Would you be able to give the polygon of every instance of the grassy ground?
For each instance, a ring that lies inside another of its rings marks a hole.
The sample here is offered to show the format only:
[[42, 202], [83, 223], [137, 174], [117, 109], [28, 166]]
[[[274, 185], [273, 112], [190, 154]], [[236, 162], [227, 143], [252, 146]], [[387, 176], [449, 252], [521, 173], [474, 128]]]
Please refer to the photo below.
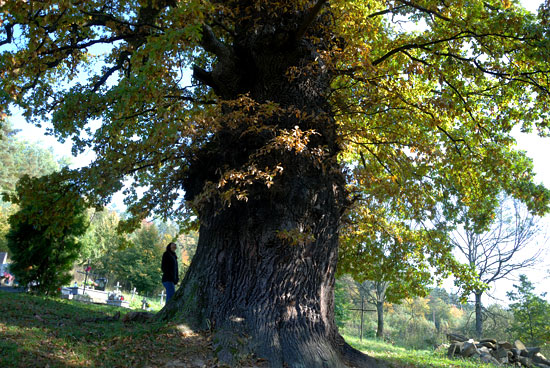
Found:
[[127, 309], [102, 305], [86, 304], [73, 301], [39, 297], [26, 294], [9, 293], [0, 291], [0, 367], [161, 367], [169, 365], [173, 367], [213, 367], [212, 354], [207, 336], [195, 333], [181, 325], [146, 323], [124, 323], [120, 320], [116, 321], [101, 321], [106, 317], [113, 316], [118, 310], [124, 315]]
[[[183, 325], [150, 323], [125, 323], [120, 320], [106, 322], [105, 317], [113, 316], [119, 310], [123, 316], [130, 310], [103, 305], [87, 304], [74, 301], [40, 297], [27, 294], [0, 292], [0, 368], [19, 367], [205, 367], [209, 368], [216, 367], [208, 335], [191, 331]], [[368, 354], [389, 362], [396, 368], [446, 368], [450, 367], [463, 368], [484, 367], [480, 363], [446, 359], [443, 353], [436, 353], [428, 351], [408, 350], [373, 340], [364, 340], [360, 342], [357, 338], [345, 336], [349, 343]], [[247, 363], [248, 368], [257, 366], [255, 361]]]
[[343, 335], [348, 343], [357, 349], [362, 351], [369, 355], [388, 362], [395, 367], [404, 368], [496, 368], [494, 365], [483, 364], [477, 360], [469, 359], [462, 360], [460, 359], [448, 359], [446, 356], [446, 351], [420, 350], [408, 349], [396, 346], [377, 340], [369, 340], [363, 339], [362, 343], [359, 339], [360, 338]]

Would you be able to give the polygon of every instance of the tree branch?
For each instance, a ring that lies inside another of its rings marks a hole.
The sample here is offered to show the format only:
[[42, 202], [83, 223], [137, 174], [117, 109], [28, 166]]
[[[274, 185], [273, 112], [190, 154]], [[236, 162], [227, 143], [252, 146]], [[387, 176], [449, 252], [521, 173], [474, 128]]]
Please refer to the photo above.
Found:
[[6, 32], [6, 39], [2, 41], [0, 41], [0, 46], [11, 43], [13, 39], [13, 29], [14, 25], [12, 24], [6, 24], [4, 27], [4, 28]]
[[231, 50], [222, 42], [217, 39], [211, 27], [206, 24], [202, 25], [202, 35], [201, 44], [206, 51], [214, 54], [220, 59], [226, 59], [232, 56]]
[[429, 14], [446, 21], [451, 21], [451, 19], [445, 16], [438, 12], [421, 6], [413, 3], [409, 1], [402, 0], [398, 0], [402, 3], [413, 8]]
[[129, 61], [129, 58], [131, 54], [130, 52], [125, 50], [120, 54], [116, 64], [114, 66], [107, 70], [107, 72], [101, 77], [99, 81], [95, 83], [92, 89], [92, 92], [96, 92], [107, 80], [113, 73], [121, 69], [126, 61]]
[[373, 13], [368, 15], [367, 18], [372, 18], [390, 13], [392, 13], [397, 10], [399, 10], [405, 7], [403, 4], [402, 6], [394, 7], [396, 8], [387, 9]]
[[205, 70], [195, 65], [193, 67], [193, 78], [194, 78], [201, 83], [202, 83], [210, 87], [214, 88], [216, 87], [215, 82], [213, 78], [212, 73]]
[[309, 27], [314, 21], [324, 5], [328, 0], [318, 0], [316, 4], [310, 9], [294, 36], [294, 40], [297, 41], [301, 39], [304, 35]]

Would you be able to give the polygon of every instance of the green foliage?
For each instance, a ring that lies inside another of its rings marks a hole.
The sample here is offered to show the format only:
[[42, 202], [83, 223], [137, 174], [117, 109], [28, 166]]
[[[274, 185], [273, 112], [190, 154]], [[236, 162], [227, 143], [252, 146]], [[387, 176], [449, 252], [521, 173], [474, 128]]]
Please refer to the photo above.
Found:
[[78, 241], [77, 237], [85, 233], [88, 223], [85, 213], [86, 206], [85, 202], [75, 190], [74, 186], [58, 182], [55, 176], [46, 176], [39, 178], [31, 178], [25, 176], [19, 180], [16, 189], [16, 193], [6, 198], [19, 206], [19, 211], [9, 217], [10, 229], [7, 236], [12, 262], [10, 269], [15, 275], [19, 283], [23, 285], [29, 285], [34, 290], [48, 294], [54, 293], [59, 287], [70, 282], [71, 276], [69, 272], [80, 251], [81, 245]]
[[525, 275], [520, 275], [520, 284], [514, 284], [515, 290], [507, 293], [509, 299], [513, 302], [509, 307], [514, 316], [514, 320], [510, 329], [518, 338], [532, 346], [536, 346], [546, 342], [550, 341], [550, 326], [547, 324], [550, 319], [550, 303], [544, 299], [545, 294], [540, 296], [535, 294], [533, 284], [529, 281]]
[[97, 264], [98, 260], [105, 255], [127, 248], [130, 245], [127, 234], [122, 233], [117, 230], [120, 219], [119, 214], [115, 211], [105, 209], [100, 210], [92, 209], [88, 209], [88, 215], [90, 219], [90, 225], [86, 233], [80, 238], [80, 242], [83, 244], [81, 253], [79, 259], [79, 263], [83, 264], [90, 260], [93, 264]]
[[[409, 298], [402, 300], [399, 304], [384, 302], [384, 340], [388, 340], [400, 346], [419, 348], [431, 348], [436, 345], [447, 342], [446, 334], [450, 332], [459, 332], [470, 336], [470, 330], [466, 331], [465, 326], [468, 321], [468, 311], [472, 311], [471, 306], [459, 304], [457, 295], [447, 293], [444, 289], [436, 288], [431, 290], [427, 297]], [[361, 306], [361, 286], [348, 275], [337, 280], [336, 291], [338, 295], [335, 299], [335, 309], [346, 313], [344, 318], [339, 319], [339, 330], [346, 335], [358, 337], [360, 332], [360, 314], [358, 310]], [[366, 298], [364, 308], [373, 312], [365, 312], [364, 316], [363, 337], [375, 337], [379, 327], [377, 315], [373, 301]]]
[[510, 326], [515, 325], [514, 314], [510, 309], [504, 306], [497, 304], [491, 304], [485, 308], [484, 312], [483, 329], [483, 336], [498, 336], [500, 340], [513, 341], [518, 338], [510, 329]]
[[8, 221], [9, 217], [17, 211], [17, 206], [12, 204], [7, 203], [0, 200], [0, 252], [9, 252], [8, 243], [6, 236], [9, 230], [9, 223]]
[[349, 289], [354, 287], [353, 283], [348, 282], [351, 280], [341, 279], [337, 279], [335, 286], [335, 320], [336, 324], [340, 327], [344, 327], [352, 318], [353, 314], [351, 309], [354, 308], [351, 298], [349, 296], [350, 291]]
[[151, 294], [160, 292], [162, 288], [161, 279], [162, 274], [160, 269], [162, 254], [166, 246], [156, 227], [152, 224], [143, 223], [141, 228], [134, 233], [131, 238], [132, 246], [129, 247], [116, 253], [116, 274], [119, 279], [123, 279], [130, 283], [131, 287], [136, 287], [139, 292]]

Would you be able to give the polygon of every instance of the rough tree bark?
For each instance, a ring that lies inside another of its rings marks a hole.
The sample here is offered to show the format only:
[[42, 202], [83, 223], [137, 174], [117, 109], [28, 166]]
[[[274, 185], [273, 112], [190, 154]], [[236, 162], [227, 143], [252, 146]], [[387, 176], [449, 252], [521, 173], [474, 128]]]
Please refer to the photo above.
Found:
[[[346, 196], [342, 171], [336, 157], [339, 151], [335, 123], [327, 98], [332, 77], [328, 68], [318, 61], [317, 46], [296, 37], [296, 33], [287, 30], [300, 30], [306, 16], [298, 14], [296, 19], [286, 19], [287, 24], [265, 24], [253, 32], [245, 20], [237, 27], [233, 44], [228, 46], [216, 40], [207, 26], [203, 30], [203, 46], [217, 55], [217, 62], [210, 72], [195, 67], [194, 77], [213, 88], [217, 95], [226, 100], [235, 99], [244, 93], [258, 103], [274, 101], [282, 108], [280, 112], [261, 123], [272, 128], [258, 132], [248, 132], [245, 125], [223, 127], [199, 153], [184, 181], [187, 199], [191, 200], [203, 190], [206, 181], [218, 181], [220, 169], [240, 169], [247, 164], [249, 157], [271, 140], [278, 129], [291, 129], [298, 125], [301, 130], [314, 129], [316, 133], [309, 142], [309, 148], [322, 148], [324, 155], [318, 158], [283, 149], [255, 158], [263, 165], [272, 167], [279, 164], [285, 169], [270, 188], [260, 184], [250, 185], [247, 201], [234, 201], [229, 208], [213, 197], [199, 208], [200, 236], [197, 250], [187, 274], [175, 296], [160, 313], [161, 318], [181, 318], [195, 327], [212, 329], [215, 333], [214, 344], [219, 358], [232, 365], [240, 354], [254, 353], [269, 360], [272, 367], [378, 367], [384, 365], [348, 346], [338, 332], [334, 320], [334, 288], [340, 218], [346, 208]], [[287, 72], [293, 67], [303, 68], [303, 72], [289, 79]], [[308, 118], [298, 117], [292, 112], [297, 110], [307, 113]], [[291, 233], [299, 236], [294, 241], [283, 235]]]

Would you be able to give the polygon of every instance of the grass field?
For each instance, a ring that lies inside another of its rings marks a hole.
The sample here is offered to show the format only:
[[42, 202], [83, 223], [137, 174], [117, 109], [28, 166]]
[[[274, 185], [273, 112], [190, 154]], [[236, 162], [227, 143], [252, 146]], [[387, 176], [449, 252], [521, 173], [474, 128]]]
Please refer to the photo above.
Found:
[[[0, 367], [152, 367], [216, 367], [208, 334], [192, 332], [183, 325], [153, 323], [125, 323], [121, 320], [107, 322], [106, 318], [112, 316], [119, 310], [123, 316], [130, 310], [103, 305], [86, 304], [75, 301], [41, 297], [27, 294], [0, 292]], [[372, 356], [388, 361], [395, 367], [420, 368], [455, 368], [491, 367], [472, 361], [448, 360], [443, 353], [435, 353], [431, 351], [410, 350], [373, 340], [364, 340], [360, 342], [357, 338], [345, 336], [349, 343]], [[249, 368], [256, 364], [252, 361], [246, 363]]]

